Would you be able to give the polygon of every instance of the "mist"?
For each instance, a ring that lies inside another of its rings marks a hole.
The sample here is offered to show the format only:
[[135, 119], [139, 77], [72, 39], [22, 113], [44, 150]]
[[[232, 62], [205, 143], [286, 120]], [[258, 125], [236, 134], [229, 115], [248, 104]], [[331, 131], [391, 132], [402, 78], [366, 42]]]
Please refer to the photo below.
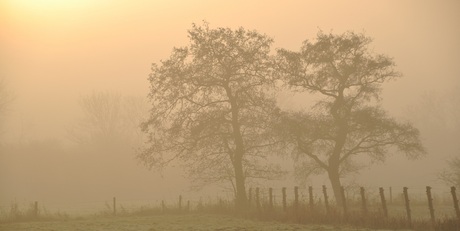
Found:
[[[151, 169], [135, 157], [146, 140], [146, 134], [140, 131], [140, 123], [146, 121], [151, 106], [148, 101], [150, 86], [148, 80], [151, 64], [168, 58], [173, 48], [188, 45], [188, 33], [193, 23], [201, 24], [204, 19], [213, 28], [222, 27], [254, 29], [274, 39], [273, 50], [281, 48], [298, 50], [304, 40], [314, 39], [319, 30], [338, 34], [348, 31], [363, 32], [372, 39], [372, 51], [390, 56], [404, 77], [383, 85], [381, 106], [400, 121], [408, 121], [421, 131], [421, 138], [428, 155], [412, 161], [396, 153], [390, 155], [385, 162], [371, 165], [356, 175], [346, 176], [345, 183], [359, 185], [400, 188], [407, 186], [420, 191], [429, 184], [445, 194], [448, 186], [437, 177], [447, 166], [449, 158], [460, 156], [460, 146], [457, 140], [460, 135], [460, 70], [458, 66], [460, 59], [460, 3], [456, 1], [435, 2], [405, 1], [401, 2], [375, 1], [292, 1], [285, 3], [274, 1], [191, 2], [175, 1], [82, 1], [78, 3], [71, 1], [68, 5], [28, 4], [21, 1], [7, 0], [0, 3], [0, 207], [16, 201], [41, 201], [66, 204], [109, 201], [114, 196], [126, 201], [151, 201], [172, 200], [184, 193], [195, 199], [219, 196], [232, 197], [232, 189], [224, 184], [210, 185], [201, 190], [192, 190], [194, 183], [186, 175], [182, 165], [169, 166], [162, 171]], [[299, 184], [320, 186], [329, 183], [324, 176], [311, 177], [302, 182], [296, 181], [293, 176], [292, 159], [276, 158], [289, 173], [281, 180], [263, 182], [264, 186], [283, 187]], [[110, 114], [102, 119], [114, 118], [112, 122], [102, 127], [94, 118], [88, 102], [97, 95], [108, 98], [104, 105], [110, 105]], [[303, 95], [284, 92], [278, 95], [277, 102], [281, 108], [295, 109], [303, 107], [308, 101]]]

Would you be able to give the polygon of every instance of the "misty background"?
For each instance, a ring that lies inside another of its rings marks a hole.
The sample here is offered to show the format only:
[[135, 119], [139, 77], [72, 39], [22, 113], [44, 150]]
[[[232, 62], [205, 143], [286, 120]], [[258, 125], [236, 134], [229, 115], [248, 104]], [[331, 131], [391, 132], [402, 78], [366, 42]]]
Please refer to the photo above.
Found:
[[[221, 187], [211, 187], [199, 192], [190, 192], [190, 183], [183, 175], [179, 166], [168, 168], [162, 174], [148, 170], [134, 159], [136, 150], [144, 137], [135, 130], [137, 121], [141, 121], [148, 108], [147, 95], [149, 90], [148, 77], [150, 65], [168, 57], [173, 48], [188, 44], [187, 31], [193, 23], [209, 22], [211, 27], [223, 27], [255, 29], [274, 38], [274, 48], [297, 50], [305, 39], [313, 39], [319, 31], [342, 33], [349, 30], [361, 32], [374, 39], [371, 45], [376, 53], [382, 53], [394, 58], [397, 68], [405, 77], [383, 85], [382, 104], [392, 117], [412, 122], [421, 132], [421, 137], [429, 155], [416, 161], [410, 161], [396, 153], [390, 156], [385, 163], [370, 166], [359, 175], [346, 177], [344, 183], [375, 187], [412, 188], [421, 190], [428, 185], [441, 192], [445, 192], [448, 186], [438, 180], [438, 174], [447, 167], [447, 159], [460, 155], [460, 70], [458, 66], [460, 59], [460, 3], [456, 1], [304, 1], [235, 1], [229, 2], [207, 1], [81, 1], [42, 1], [2, 0], [0, 4], [0, 79], [9, 98], [5, 112], [1, 115], [0, 140], [0, 205], [18, 201], [81, 202], [108, 200], [114, 196], [128, 200], [160, 200], [186, 193], [198, 197], [229, 193]], [[93, 126], [84, 101], [101, 94], [112, 98], [117, 117], [112, 134], [118, 136], [107, 143]], [[284, 180], [268, 184], [274, 187], [290, 186], [296, 184], [311, 184], [318, 187], [329, 182], [324, 177], [315, 177], [306, 182], [295, 182], [291, 174]], [[296, 107], [305, 103], [302, 96], [282, 92], [278, 101], [282, 108]], [[285, 166], [290, 167], [288, 159]]]

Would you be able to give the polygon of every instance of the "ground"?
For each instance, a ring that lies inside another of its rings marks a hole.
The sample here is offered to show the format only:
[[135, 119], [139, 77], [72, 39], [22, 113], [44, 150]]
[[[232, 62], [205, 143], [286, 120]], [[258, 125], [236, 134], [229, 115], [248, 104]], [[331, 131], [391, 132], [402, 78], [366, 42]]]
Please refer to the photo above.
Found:
[[96, 217], [76, 219], [72, 219], [64, 221], [46, 221], [0, 224], [0, 231], [85, 231], [89, 230], [98, 231], [166, 231], [170, 230], [174, 231], [178, 230], [207, 231], [215, 230], [224, 231], [276, 231], [330, 231], [334, 230], [349, 231], [355, 230], [362, 231], [370, 229], [321, 225], [314, 225], [288, 224], [273, 222], [269, 222], [250, 220], [220, 215], [211, 215], [190, 214], [186, 215], [168, 215], [146, 216], [107, 217]]

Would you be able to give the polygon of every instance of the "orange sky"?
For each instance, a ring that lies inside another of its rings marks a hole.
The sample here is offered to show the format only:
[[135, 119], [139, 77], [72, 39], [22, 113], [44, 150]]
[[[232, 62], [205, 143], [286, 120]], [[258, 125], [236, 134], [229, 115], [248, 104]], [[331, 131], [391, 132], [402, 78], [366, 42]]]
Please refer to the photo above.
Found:
[[117, 91], [123, 94], [146, 95], [148, 91], [147, 79], [150, 69], [150, 64], [167, 58], [174, 46], [188, 45], [187, 31], [193, 23], [209, 22], [211, 27], [243, 27], [260, 31], [275, 38], [274, 48], [298, 49], [303, 40], [314, 38], [319, 29], [340, 33], [349, 30], [364, 32], [375, 40], [372, 45], [375, 52], [386, 54], [394, 58], [399, 70], [404, 74], [404, 78], [388, 84], [384, 90], [383, 105], [396, 115], [418, 100], [423, 93], [432, 91], [443, 92], [460, 83], [460, 0], [434, 1], [405, 0], [401, 1], [376, 0], [370, 1], [323, 1], [277, 1], [273, 0], [241, 1], [187, 1], [71, 0], [67, 1], [51, 0], [0, 0], [0, 77], [5, 78], [15, 98], [9, 114], [10, 129], [7, 134], [12, 140], [17, 139], [21, 124], [26, 124], [30, 137], [58, 138], [65, 134], [66, 127], [79, 117], [78, 98], [93, 91]]
[[[173, 46], [186, 45], [188, 41], [186, 31], [192, 24], [206, 20], [214, 27], [221, 26], [234, 28], [240, 26], [250, 29], [256, 29], [273, 37], [276, 41], [274, 48], [283, 47], [297, 50], [303, 40], [313, 38], [319, 29], [341, 33], [346, 30], [364, 31], [374, 39], [374, 50], [394, 57], [399, 69], [405, 74], [404, 78], [391, 85], [392, 92], [386, 98], [389, 105], [403, 107], [411, 101], [394, 101], [403, 95], [408, 100], [415, 100], [417, 95], [424, 91], [440, 90], [458, 81], [460, 75], [457, 66], [460, 59], [460, 3], [456, 1], [373, 1], [183, 1], [104, 1], [74, 0], [68, 1], [46, 0], [3, 0], [0, 4], [0, 74], [7, 79], [16, 96], [16, 111], [24, 114], [37, 113], [38, 118], [48, 118], [56, 114], [60, 117], [69, 117], [66, 113], [74, 110], [77, 96], [96, 90], [113, 90], [128, 94], [146, 94], [148, 88], [147, 77], [151, 63], [167, 58]], [[36, 124], [40, 124], [42, 119], [34, 119]], [[407, 88], [414, 88], [410, 95]]]

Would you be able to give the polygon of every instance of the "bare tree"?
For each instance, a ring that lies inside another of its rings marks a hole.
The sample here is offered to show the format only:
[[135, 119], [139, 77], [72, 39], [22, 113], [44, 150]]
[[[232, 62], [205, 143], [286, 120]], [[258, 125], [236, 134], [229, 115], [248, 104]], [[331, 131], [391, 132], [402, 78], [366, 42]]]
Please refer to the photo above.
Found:
[[72, 128], [69, 133], [76, 142], [81, 143], [100, 143], [113, 144], [121, 142], [128, 144], [132, 144], [138, 147], [142, 142], [143, 136], [140, 125], [142, 121], [146, 118], [147, 112], [147, 104], [143, 97], [131, 97], [123, 96], [119, 93], [107, 92], [94, 92], [91, 94], [82, 96], [79, 102], [83, 112], [83, 116], [78, 125]]
[[111, 141], [117, 138], [123, 131], [123, 123], [121, 117], [122, 98], [120, 94], [115, 93], [93, 92], [92, 94], [81, 97], [79, 101], [80, 106], [84, 114], [77, 127], [71, 130], [71, 134], [76, 141], [80, 143], [97, 142], [104, 140], [107, 141]]
[[160, 168], [175, 160], [180, 160], [188, 170], [191, 176], [204, 182], [231, 182], [234, 187], [237, 208], [245, 207], [247, 200], [244, 184], [248, 178], [270, 178], [281, 174], [280, 169], [264, 160], [277, 142], [271, 134], [270, 123], [278, 113], [274, 98], [267, 91], [268, 87], [273, 86], [272, 67], [272, 59], [269, 54], [272, 39], [255, 31], [249, 31], [242, 28], [235, 30], [224, 28], [210, 29], [206, 23], [204, 26], [194, 26], [189, 32], [191, 44], [187, 47], [175, 48], [169, 59], [162, 61], [159, 65], [153, 64], [149, 80], [151, 85], [150, 99], [151, 107], [150, 117], [144, 125], [144, 129], [149, 135], [149, 147], [139, 154], [139, 158], [151, 168], [155, 167]]
[[[444, 126], [439, 126], [442, 132], [437, 140], [441, 140], [444, 142], [436, 145], [442, 145], [442, 147], [436, 147], [437, 149], [449, 153], [452, 157], [447, 161], [447, 168], [440, 172], [439, 178], [447, 184], [453, 186], [460, 187], [460, 157], [457, 156], [460, 152], [460, 145], [457, 141], [460, 134], [460, 85], [455, 86], [446, 94], [438, 105], [440, 111], [444, 112], [440, 119], [441, 119]], [[430, 112], [426, 112], [426, 114], [430, 114]], [[429, 123], [429, 121], [425, 121], [425, 123]]]
[[431, 92], [423, 94], [418, 101], [410, 106], [406, 112], [408, 117], [410, 117], [420, 128], [427, 142], [427, 148], [437, 153], [438, 158], [445, 158], [448, 156], [446, 163], [446, 167], [439, 171], [439, 179], [449, 185], [460, 186], [460, 158], [457, 157], [460, 152], [460, 144], [457, 140], [460, 135], [460, 105], [460, 85], [455, 86], [442, 92]]
[[384, 55], [370, 53], [368, 46], [372, 39], [360, 34], [348, 32], [341, 35], [327, 34], [319, 32], [315, 42], [305, 41], [299, 53], [280, 49], [278, 54], [280, 71], [281, 75], [290, 89], [301, 92], [309, 92], [321, 97], [308, 113], [304, 112], [285, 113], [284, 120], [284, 127], [291, 138], [292, 143], [297, 147], [296, 152], [297, 162], [303, 164], [302, 172], [317, 173], [327, 172], [337, 203], [341, 203], [341, 179], [347, 172], [360, 170], [353, 157], [365, 155], [377, 161], [384, 161], [390, 147], [395, 147], [412, 159], [426, 153], [419, 139], [419, 131], [408, 123], [400, 123], [388, 116], [378, 103], [381, 89], [383, 83], [401, 76], [394, 68], [394, 62]]
[[454, 157], [448, 161], [448, 165], [447, 169], [446, 169], [440, 173], [439, 178], [447, 184], [453, 186], [460, 187], [460, 158], [458, 157]]

